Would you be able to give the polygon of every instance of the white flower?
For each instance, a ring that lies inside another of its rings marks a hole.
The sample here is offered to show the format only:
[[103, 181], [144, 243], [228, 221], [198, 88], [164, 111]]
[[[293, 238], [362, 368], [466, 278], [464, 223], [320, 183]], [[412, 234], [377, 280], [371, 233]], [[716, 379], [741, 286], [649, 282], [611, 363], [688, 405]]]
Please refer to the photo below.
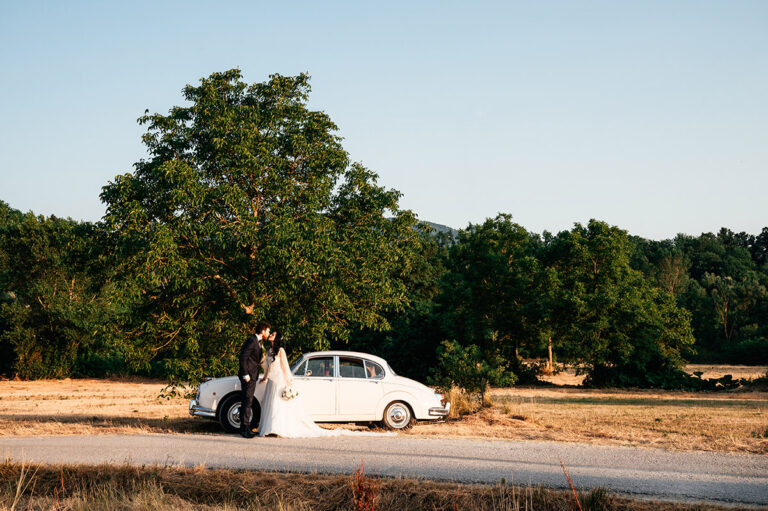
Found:
[[286, 386], [282, 391], [281, 396], [284, 400], [290, 400], [298, 396], [300, 394], [299, 393], [294, 387], [290, 386]]

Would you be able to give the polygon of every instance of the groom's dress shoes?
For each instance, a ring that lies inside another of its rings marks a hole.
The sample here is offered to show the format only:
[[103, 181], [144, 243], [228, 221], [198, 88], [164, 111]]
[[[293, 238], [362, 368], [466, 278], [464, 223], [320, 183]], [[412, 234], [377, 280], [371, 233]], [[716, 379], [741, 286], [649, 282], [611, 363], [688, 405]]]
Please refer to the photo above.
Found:
[[240, 434], [243, 438], [253, 438], [257, 435], [252, 432], [247, 430], [242, 430], [241, 429]]

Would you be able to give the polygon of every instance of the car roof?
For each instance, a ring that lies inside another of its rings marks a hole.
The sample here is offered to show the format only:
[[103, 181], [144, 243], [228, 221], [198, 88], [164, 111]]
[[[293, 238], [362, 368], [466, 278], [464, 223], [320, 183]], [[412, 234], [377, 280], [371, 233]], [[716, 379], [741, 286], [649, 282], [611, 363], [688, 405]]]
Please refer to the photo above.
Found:
[[321, 351], [304, 353], [302, 356], [304, 358], [318, 356], [345, 356], [365, 358], [383, 365], [388, 365], [386, 361], [382, 358], [374, 355], [360, 352], [336, 350], [332, 350], [330, 351]]

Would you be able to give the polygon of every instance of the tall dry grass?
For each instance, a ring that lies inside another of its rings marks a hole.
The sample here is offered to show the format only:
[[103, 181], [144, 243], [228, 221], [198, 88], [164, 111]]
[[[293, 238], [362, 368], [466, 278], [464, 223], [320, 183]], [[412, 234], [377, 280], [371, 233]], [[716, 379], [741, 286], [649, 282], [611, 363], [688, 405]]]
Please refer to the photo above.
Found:
[[444, 398], [451, 403], [451, 409], [449, 417], [454, 418], [460, 418], [475, 413], [484, 408], [492, 407], [493, 401], [487, 392], [483, 395], [482, 399], [477, 395], [470, 394], [466, 390], [456, 386], [452, 386], [451, 388], [444, 392]]
[[[0, 465], [0, 509], [17, 510], [169, 510], [197, 510], [228, 511], [241, 510], [322, 511], [359, 509], [355, 496], [355, 476], [210, 470], [200, 467], [189, 469], [165, 467], [93, 466], [42, 466], [32, 468], [7, 462]], [[489, 485], [460, 485], [412, 479], [372, 478], [366, 475], [362, 483], [375, 487], [375, 503], [366, 509], [408, 511], [424, 510], [501, 511], [569, 511], [574, 500], [570, 491], [557, 491], [533, 486], [523, 487], [505, 484]], [[583, 510], [669, 511], [723, 509], [718, 507], [630, 500], [612, 495], [604, 489], [600, 488], [587, 492], [581, 492], [576, 496]]]

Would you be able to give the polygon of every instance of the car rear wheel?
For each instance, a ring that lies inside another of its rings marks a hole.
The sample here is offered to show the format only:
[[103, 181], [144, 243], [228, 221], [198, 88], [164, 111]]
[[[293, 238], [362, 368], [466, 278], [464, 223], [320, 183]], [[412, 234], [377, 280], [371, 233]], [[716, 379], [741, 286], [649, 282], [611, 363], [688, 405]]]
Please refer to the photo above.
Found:
[[[229, 433], [239, 433], [241, 422], [240, 414], [241, 404], [241, 397], [239, 393], [235, 393], [224, 398], [220, 404], [217, 411], [217, 419], [224, 430]], [[252, 429], [257, 429], [260, 417], [260, 405], [257, 399], [253, 399], [250, 424]]]
[[394, 430], [401, 430], [406, 429], [412, 425], [413, 417], [410, 409], [408, 405], [400, 401], [392, 402], [385, 408], [384, 415], [382, 422], [386, 428]]

